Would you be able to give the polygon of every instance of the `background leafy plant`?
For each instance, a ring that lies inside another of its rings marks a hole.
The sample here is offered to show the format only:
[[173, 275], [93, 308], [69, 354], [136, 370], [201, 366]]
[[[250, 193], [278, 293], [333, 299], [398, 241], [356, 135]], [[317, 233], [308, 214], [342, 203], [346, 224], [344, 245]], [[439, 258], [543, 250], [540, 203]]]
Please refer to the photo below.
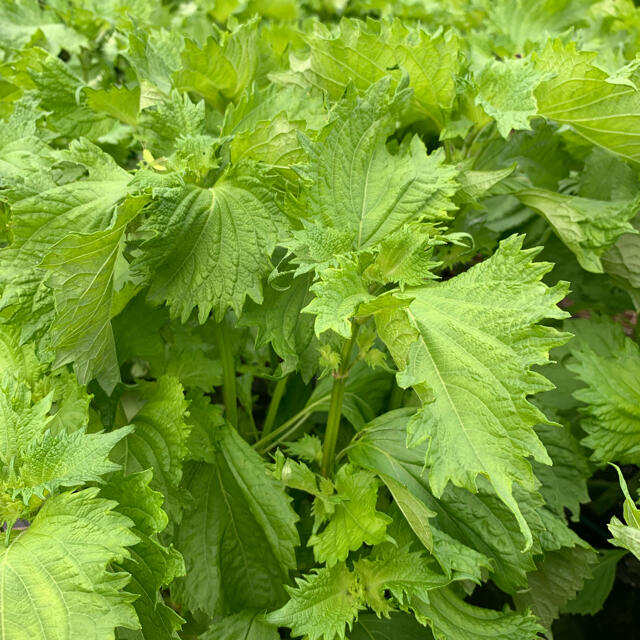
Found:
[[[575, 616], [597, 614], [640, 555], [640, 517], [635, 503], [640, 457], [640, 358], [636, 329], [640, 269], [638, 240], [640, 99], [636, 56], [640, 46], [640, 13], [629, 0], [386, 2], [362, 1], [99, 2], [8, 0], [0, 6], [0, 283], [0, 513], [6, 541], [0, 553], [1, 638], [129, 639], [426, 638], [450, 639], [576, 637]], [[624, 633], [632, 629], [628, 612], [617, 622]]]

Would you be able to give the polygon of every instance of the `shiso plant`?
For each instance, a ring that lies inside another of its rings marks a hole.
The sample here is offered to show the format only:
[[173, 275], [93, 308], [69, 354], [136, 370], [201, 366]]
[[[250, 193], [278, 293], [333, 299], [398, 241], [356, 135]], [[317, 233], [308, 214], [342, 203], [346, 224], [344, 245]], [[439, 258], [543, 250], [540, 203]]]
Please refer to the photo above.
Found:
[[[575, 625], [604, 609], [616, 578], [640, 558], [640, 470], [640, 358], [635, 311], [640, 303], [640, 64], [640, 13], [631, 0], [223, 0], [1, 0], [0, 5], [0, 377], [0, 638], [4, 640], [274, 640], [299, 637], [309, 640], [531, 640], [539, 637], [578, 638]], [[610, 624], [607, 637], [629, 637], [635, 627], [631, 617]]]

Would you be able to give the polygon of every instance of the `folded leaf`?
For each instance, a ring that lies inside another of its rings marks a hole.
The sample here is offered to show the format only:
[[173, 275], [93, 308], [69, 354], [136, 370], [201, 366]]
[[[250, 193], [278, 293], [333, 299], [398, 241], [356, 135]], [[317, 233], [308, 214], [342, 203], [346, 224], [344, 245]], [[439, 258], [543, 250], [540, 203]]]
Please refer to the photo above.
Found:
[[451, 588], [445, 587], [429, 593], [429, 602], [415, 599], [412, 604], [418, 619], [430, 625], [437, 640], [478, 640], [485, 637], [494, 640], [534, 640], [542, 629], [530, 611], [523, 614], [508, 610], [496, 611], [478, 607], [467, 603], [456, 595]]
[[184, 419], [187, 404], [183, 395], [183, 389], [177, 380], [168, 376], [163, 376], [153, 383], [147, 382], [140, 384], [137, 399], [143, 405], [131, 419], [136, 429], [114, 450], [113, 459], [122, 465], [125, 475], [152, 468], [153, 476], [150, 487], [165, 496], [165, 509], [172, 519], [178, 518], [181, 508], [181, 497], [178, 488], [182, 474], [182, 463], [187, 453], [186, 441], [190, 430]]
[[135, 631], [120, 630], [120, 637], [129, 640], [170, 640], [178, 638], [176, 632], [184, 621], [174, 610], [165, 604], [160, 589], [169, 585], [175, 577], [184, 574], [184, 565], [181, 555], [171, 546], [163, 546], [157, 539], [157, 534], [165, 529], [168, 519], [162, 508], [163, 496], [148, 487], [153, 475], [151, 469], [126, 476], [122, 474], [112, 476], [109, 482], [101, 491], [101, 496], [118, 501], [118, 512], [132, 519], [135, 525], [133, 531], [140, 540], [130, 550], [130, 557], [122, 560], [118, 566], [131, 575], [131, 580], [127, 586], [127, 591], [138, 596], [133, 604], [140, 622], [140, 629]]
[[604, 269], [600, 258], [622, 235], [636, 231], [629, 221], [635, 216], [640, 205], [640, 200], [606, 201], [588, 199], [575, 196], [569, 196], [539, 189], [525, 189], [514, 193], [523, 204], [540, 212], [547, 220], [558, 236], [576, 256], [581, 266], [585, 269], [594, 273], [602, 273]]
[[[435, 514], [429, 521], [433, 539], [433, 554], [448, 576], [457, 570], [472, 575], [478, 582], [483, 571], [490, 567], [490, 575], [500, 588], [508, 592], [514, 592], [526, 586], [526, 573], [535, 569], [533, 551], [539, 552], [540, 548], [537, 538], [532, 551], [522, 552], [524, 537], [514, 516], [486, 483], [481, 483], [476, 494], [449, 485], [440, 497], [435, 497], [429, 485], [427, 472], [424, 468], [424, 459], [427, 448], [426, 442], [409, 449], [405, 446], [406, 425], [413, 412], [408, 409], [384, 414], [365, 427], [349, 448], [349, 458], [355, 464], [379, 473], [383, 479], [389, 477], [406, 486], [409, 492], [431, 512]], [[519, 507], [526, 516], [529, 527], [539, 534], [543, 526], [537, 514], [542, 502], [539, 496], [518, 493]]]

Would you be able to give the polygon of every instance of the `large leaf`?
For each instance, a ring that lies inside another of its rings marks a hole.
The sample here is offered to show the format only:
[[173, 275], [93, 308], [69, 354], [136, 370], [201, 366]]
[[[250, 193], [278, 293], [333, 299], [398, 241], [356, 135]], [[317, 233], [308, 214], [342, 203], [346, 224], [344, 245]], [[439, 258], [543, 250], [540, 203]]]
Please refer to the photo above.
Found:
[[176, 534], [176, 545], [185, 558], [187, 576], [178, 583], [180, 599], [191, 608], [197, 608], [212, 614], [221, 614], [246, 608], [272, 608], [281, 604], [285, 598], [284, 585], [288, 583], [288, 571], [295, 566], [294, 548], [299, 542], [295, 524], [297, 518], [280, 483], [269, 475], [262, 458], [229, 426], [213, 419], [203, 425], [213, 436], [214, 453], [208, 463], [190, 463], [185, 470], [184, 488], [193, 496], [193, 504], [185, 514]]
[[535, 92], [539, 113], [547, 118], [570, 125], [587, 140], [633, 161], [640, 161], [640, 90], [632, 83], [609, 81], [608, 74], [593, 64], [597, 53], [587, 52], [578, 52], [574, 43], [565, 46], [558, 40], [550, 40], [542, 52], [534, 57], [536, 68], [543, 72], [551, 74], [550, 78], [540, 83]]
[[13, 536], [9, 546], [0, 551], [0, 572], [3, 578], [0, 584], [0, 599], [2, 603], [2, 636], [14, 640], [27, 640], [31, 638], [85, 638], [89, 640], [112, 640], [117, 626], [133, 629], [138, 627], [137, 617], [131, 603], [135, 596], [126, 592], [128, 574], [107, 572], [108, 564], [128, 556], [127, 547], [136, 544], [137, 538], [130, 530], [132, 523], [128, 518], [113, 511], [114, 502], [97, 498], [98, 489], [87, 489], [77, 493], [64, 493], [47, 501], [27, 530]]
[[[526, 586], [526, 573], [535, 569], [532, 550], [523, 554], [524, 537], [514, 516], [485, 483], [480, 483], [480, 490], [476, 494], [449, 485], [440, 497], [436, 498], [429, 485], [427, 473], [424, 469], [425, 443], [410, 449], [405, 446], [406, 425], [413, 411], [399, 410], [381, 416], [361, 431], [349, 450], [349, 457], [354, 463], [377, 472], [384, 478], [389, 477], [406, 486], [411, 494], [435, 515], [430, 521], [433, 537], [433, 554], [445, 571], [469, 571], [468, 561], [478, 580], [482, 568], [487, 566], [487, 558], [491, 559], [491, 577], [504, 591], [513, 592]], [[519, 507], [526, 515], [529, 526], [539, 532], [542, 525], [536, 513], [542, 501], [534, 496], [520, 495]], [[537, 540], [533, 550], [540, 549]]]
[[30, 337], [34, 332], [47, 326], [53, 316], [53, 304], [50, 296], [45, 294], [43, 284], [49, 273], [40, 267], [41, 262], [57, 243], [75, 233], [91, 233], [106, 229], [111, 222], [116, 205], [124, 198], [130, 176], [107, 155], [86, 141], [77, 141], [71, 144], [70, 160], [86, 166], [88, 174], [86, 178], [58, 186], [52, 185], [41, 192], [18, 201], [12, 207], [12, 235], [10, 245], [0, 252], [0, 281], [4, 285], [0, 303], [4, 315], [21, 324], [23, 339]]
[[149, 299], [154, 302], [168, 302], [172, 315], [186, 321], [194, 308], [198, 306], [198, 317], [203, 323], [212, 310], [219, 321], [229, 307], [239, 314], [247, 295], [258, 302], [262, 301], [261, 280], [269, 268], [269, 257], [274, 248], [277, 232], [268, 196], [254, 179], [224, 179], [211, 189], [188, 186], [160, 192], [153, 203], [150, 216], [142, 228], [152, 236], [143, 245], [144, 254], [136, 261], [137, 269], [148, 274], [151, 281]]
[[424, 401], [423, 408], [409, 421], [407, 439], [410, 447], [428, 439], [426, 460], [431, 488], [436, 496], [441, 496], [448, 482], [475, 492], [477, 474], [486, 476], [497, 494], [516, 516], [528, 546], [532, 543], [531, 532], [513, 495], [514, 481], [530, 491], [536, 485], [528, 456], [549, 465], [548, 455], [532, 427], [546, 420], [543, 414], [526, 400], [526, 396], [551, 388], [551, 383], [530, 367], [547, 363], [549, 350], [566, 340], [566, 335], [538, 323], [547, 318], [561, 318], [567, 315], [555, 305], [566, 295], [566, 285], [561, 283], [551, 288], [539, 281], [551, 266], [547, 263], [534, 263], [533, 258], [540, 249], [521, 250], [522, 239], [514, 236], [504, 242], [490, 259], [447, 281], [406, 292], [413, 299], [406, 310], [377, 313], [378, 330], [401, 370], [398, 379], [402, 387], [413, 386]]
[[417, 136], [392, 156], [384, 142], [392, 132], [398, 113], [406, 104], [407, 92], [403, 91], [390, 98], [389, 81], [383, 80], [376, 84], [360, 99], [353, 91], [341, 105], [337, 120], [331, 126], [330, 130], [320, 142], [306, 143], [311, 162], [307, 174], [312, 183], [305, 192], [300, 214], [319, 226], [328, 226], [350, 235], [353, 246], [358, 249], [372, 246], [408, 222], [427, 219], [433, 221], [448, 219], [447, 211], [454, 208], [450, 200], [456, 188], [455, 176], [458, 170], [444, 164], [444, 156], [440, 151], [428, 156], [423, 144]]

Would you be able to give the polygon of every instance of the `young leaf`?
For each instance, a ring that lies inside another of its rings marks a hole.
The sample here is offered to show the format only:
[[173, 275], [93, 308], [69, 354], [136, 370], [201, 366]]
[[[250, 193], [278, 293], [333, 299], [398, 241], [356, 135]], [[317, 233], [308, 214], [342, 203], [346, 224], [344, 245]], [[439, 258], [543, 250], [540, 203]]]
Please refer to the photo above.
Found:
[[335, 485], [338, 497], [342, 499], [328, 518], [324, 514], [316, 520], [315, 530], [328, 519], [326, 526], [319, 532], [314, 533], [309, 539], [308, 544], [313, 547], [316, 560], [331, 566], [346, 559], [350, 551], [355, 551], [364, 544], [372, 545], [380, 543], [386, 539], [386, 528], [391, 519], [384, 514], [376, 510], [378, 483], [374, 475], [367, 471], [358, 470], [350, 465], [343, 465], [336, 474]]
[[640, 390], [636, 384], [640, 373], [640, 348], [633, 340], [624, 336], [622, 328], [611, 323], [599, 323], [597, 327], [602, 337], [595, 336], [596, 340], [612, 341], [615, 345], [610, 351], [596, 351], [590, 342], [578, 342], [572, 352], [577, 361], [568, 366], [587, 386], [574, 392], [574, 396], [586, 404], [583, 410], [585, 417], [581, 423], [587, 434], [582, 443], [593, 450], [592, 458], [599, 463], [613, 461], [636, 463], [640, 461]]
[[290, 600], [281, 608], [266, 615], [266, 620], [272, 624], [290, 627], [294, 636], [303, 636], [311, 640], [345, 640], [346, 627], [350, 629], [360, 610], [364, 608], [359, 584], [355, 575], [344, 564], [340, 563], [330, 568], [316, 569], [314, 573], [301, 578], [296, 579], [296, 589], [289, 588]]
[[632, 552], [636, 557], [640, 559], [640, 510], [636, 505], [630, 494], [625, 480], [620, 469], [616, 467], [618, 473], [620, 485], [626, 500], [623, 505], [624, 523], [614, 516], [608, 526], [609, 530], [613, 537], [608, 541], [617, 546], [626, 549]]

